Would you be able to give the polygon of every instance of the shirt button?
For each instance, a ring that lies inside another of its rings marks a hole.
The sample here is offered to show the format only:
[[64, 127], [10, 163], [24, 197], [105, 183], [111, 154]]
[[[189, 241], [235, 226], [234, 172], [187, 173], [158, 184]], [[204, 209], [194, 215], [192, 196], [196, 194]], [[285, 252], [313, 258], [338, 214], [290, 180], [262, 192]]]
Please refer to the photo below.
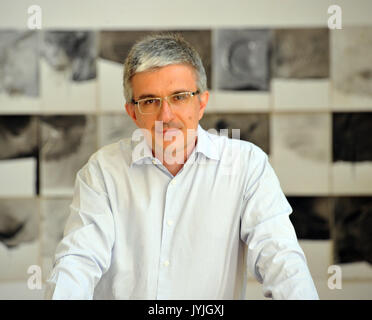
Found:
[[168, 220], [167, 223], [170, 227], [173, 223], [173, 221], [172, 220]]
[[165, 262], [164, 260], [164, 266], [167, 267], [168, 267], [170, 263], [167, 259]]

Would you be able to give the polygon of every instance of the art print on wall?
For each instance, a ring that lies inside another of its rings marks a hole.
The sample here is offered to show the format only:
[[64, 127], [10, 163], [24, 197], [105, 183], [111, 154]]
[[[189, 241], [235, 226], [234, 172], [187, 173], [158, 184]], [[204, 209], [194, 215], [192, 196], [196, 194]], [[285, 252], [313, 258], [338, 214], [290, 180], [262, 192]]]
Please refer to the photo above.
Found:
[[39, 193], [39, 181], [38, 178], [39, 162], [38, 125], [38, 119], [36, 116], [24, 115], [4, 116], [0, 116], [0, 172], [2, 183], [0, 186], [0, 196], [33, 196]]
[[93, 153], [97, 150], [96, 121], [96, 117], [87, 115], [77, 115], [63, 116], [43, 116], [40, 120], [42, 145], [41, 150], [41, 194], [51, 196], [59, 195], [68, 196], [72, 195], [77, 172], [83, 167]]
[[39, 237], [39, 216], [38, 211], [39, 207], [38, 200], [33, 198], [23, 199], [0, 198], [0, 279], [15, 280], [25, 279], [28, 277], [27, 270], [30, 265], [38, 265], [39, 252], [40, 248]]
[[269, 69], [269, 58], [271, 35], [270, 31], [266, 30], [235, 29], [224, 29], [215, 31], [215, 46], [213, 52], [214, 80], [216, 88], [224, 90], [261, 91], [267, 91], [269, 87], [270, 74]]
[[236, 133], [239, 137], [240, 140], [245, 140], [255, 144], [268, 154], [270, 153], [270, 148], [269, 119], [268, 114], [264, 113], [249, 114], [227, 113], [209, 113], [204, 115], [200, 122], [203, 129], [208, 130], [212, 129], [216, 133], [220, 135], [225, 135], [225, 132], [230, 138], [235, 136], [233, 129], [237, 129]]

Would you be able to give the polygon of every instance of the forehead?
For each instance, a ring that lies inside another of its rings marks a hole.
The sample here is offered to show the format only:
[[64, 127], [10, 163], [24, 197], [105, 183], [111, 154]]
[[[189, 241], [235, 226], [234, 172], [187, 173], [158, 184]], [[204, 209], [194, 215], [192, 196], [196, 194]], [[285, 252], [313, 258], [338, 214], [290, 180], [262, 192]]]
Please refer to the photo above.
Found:
[[131, 80], [133, 95], [143, 94], [145, 92], [151, 94], [160, 94], [167, 93], [179, 90], [197, 90], [196, 79], [196, 75], [193, 67], [183, 64], [176, 64], [141, 72], [134, 75]]

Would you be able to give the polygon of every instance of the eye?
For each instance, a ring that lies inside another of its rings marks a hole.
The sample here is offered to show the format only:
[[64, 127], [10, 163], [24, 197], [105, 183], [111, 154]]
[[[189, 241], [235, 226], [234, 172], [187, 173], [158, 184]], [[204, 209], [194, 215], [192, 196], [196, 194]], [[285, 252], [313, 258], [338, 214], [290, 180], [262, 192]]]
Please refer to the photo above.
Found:
[[144, 101], [144, 104], [147, 105], [155, 104], [156, 103], [156, 99], [148, 99]]
[[177, 94], [173, 95], [173, 100], [177, 102], [177, 101], [181, 101], [186, 99], [187, 97], [187, 95], [185, 94]]

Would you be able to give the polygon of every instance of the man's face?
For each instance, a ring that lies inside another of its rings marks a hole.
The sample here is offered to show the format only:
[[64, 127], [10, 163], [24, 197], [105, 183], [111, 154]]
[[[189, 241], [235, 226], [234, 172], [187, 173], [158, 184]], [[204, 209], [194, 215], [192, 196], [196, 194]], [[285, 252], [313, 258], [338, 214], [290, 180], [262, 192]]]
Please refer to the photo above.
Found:
[[[139, 128], [145, 129], [151, 132], [152, 144], [153, 151], [156, 148], [164, 150], [172, 143], [172, 149], [181, 150], [186, 150], [187, 144], [195, 143], [195, 139], [187, 139], [187, 129], [197, 131], [199, 121], [202, 117], [210, 94], [206, 91], [198, 96], [191, 97], [189, 104], [181, 109], [175, 108], [164, 99], [162, 105], [158, 112], [153, 114], [142, 114], [134, 104], [126, 103], [126, 109], [128, 113]], [[187, 65], [179, 64], [174, 64], [151, 71], [147, 71], [135, 74], [131, 80], [134, 100], [150, 97], [164, 97], [176, 93], [189, 91], [194, 93], [197, 89], [196, 78], [193, 68]], [[163, 132], [156, 131], [160, 126], [158, 121], [162, 121], [163, 128]], [[176, 131], [172, 131], [168, 129], [176, 129]]]

